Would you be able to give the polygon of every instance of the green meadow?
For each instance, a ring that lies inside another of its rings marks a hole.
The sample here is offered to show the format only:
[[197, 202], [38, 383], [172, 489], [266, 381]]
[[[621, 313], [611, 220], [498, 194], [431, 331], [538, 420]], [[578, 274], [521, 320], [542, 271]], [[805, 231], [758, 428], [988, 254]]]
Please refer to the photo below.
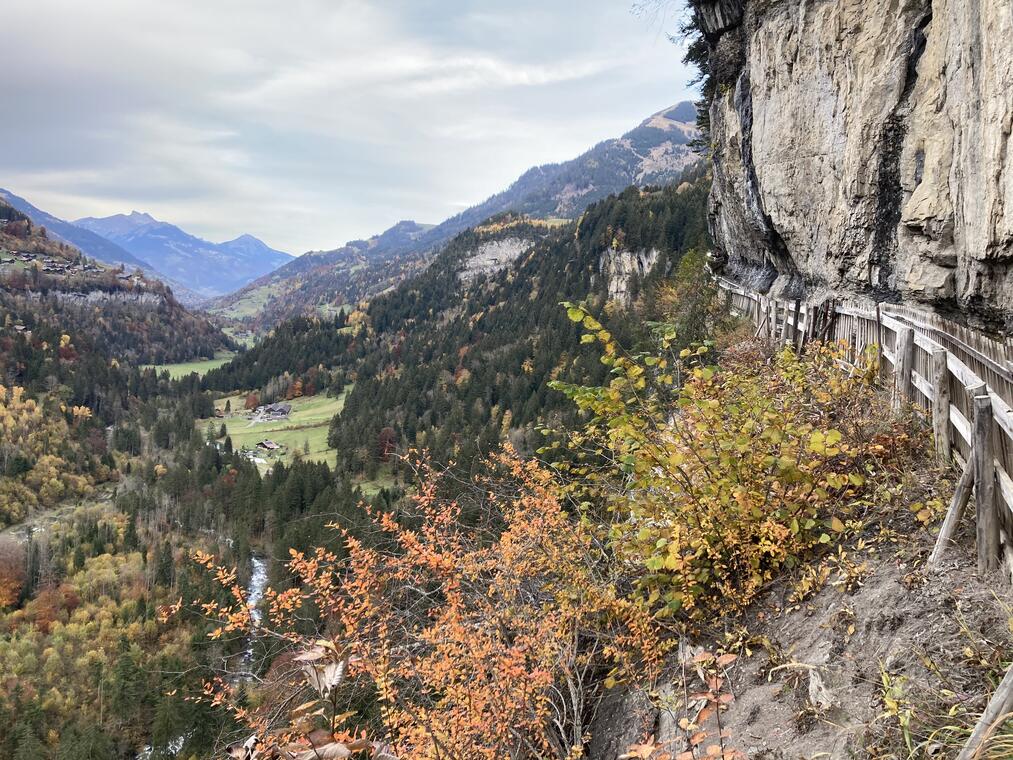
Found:
[[160, 375], [162, 371], [168, 371], [171, 378], [178, 379], [194, 373], [202, 376], [211, 370], [226, 364], [235, 356], [234, 352], [223, 351], [218, 353], [213, 359], [202, 360], [172, 364], [158, 365], [151, 365]]
[[[288, 419], [251, 424], [250, 418], [242, 414], [245, 395], [236, 395], [216, 400], [216, 408], [224, 410], [227, 401], [231, 402], [232, 417], [199, 420], [197, 424], [203, 430], [211, 422], [217, 431], [221, 424], [225, 423], [227, 435], [231, 437], [234, 449], [246, 448], [258, 451], [258, 456], [266, 460], [267, 464], [259, 466], [264, 470], [274, 461], [290, 462], [297, 451], [310, 460], [326, 462], [333, 466], [336, 462], [336, 452], [327, 445], [327, 435], [330, 421], [343, 407], [347, 390], [337, 397], [330, 397], [320, 394], [314, 396], [296, 398], [291, 401], [292, 411]], [[269, 452], [257, 449], [257, 443], [266, 439], [285, 447], [283, 451]]]

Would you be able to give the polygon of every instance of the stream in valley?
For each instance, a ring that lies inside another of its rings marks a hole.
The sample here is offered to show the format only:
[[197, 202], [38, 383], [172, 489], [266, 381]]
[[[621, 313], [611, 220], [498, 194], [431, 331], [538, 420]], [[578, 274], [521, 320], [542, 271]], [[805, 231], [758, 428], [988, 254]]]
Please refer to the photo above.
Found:
[[[250, 578], [245, 590], [247, 602], [251, 610], [251, 618], [255, 628], [259, 628], [263, 619], [263, 614], [259, 607], [266, 589], [268, 578], [268, 562], [266, 558], [256, 555], [251, 555]], [[256, 635], [252, 633], [247, 637], [246, 646], [242, 653], [232, 658], [238, 665], [236, 670], [230, 673], [229, 678], [232, 684], [237, 686], [241, 684], [250, 683], [254, 677], [253, 671], [255, 651]], [[189, 734], [188, 731], [170, 741], [167, 748], [170, 754], [174, 755], [181, 750]], [[137, 760], [151, 760], [154, 749], [149, 745], [137, 754]]]

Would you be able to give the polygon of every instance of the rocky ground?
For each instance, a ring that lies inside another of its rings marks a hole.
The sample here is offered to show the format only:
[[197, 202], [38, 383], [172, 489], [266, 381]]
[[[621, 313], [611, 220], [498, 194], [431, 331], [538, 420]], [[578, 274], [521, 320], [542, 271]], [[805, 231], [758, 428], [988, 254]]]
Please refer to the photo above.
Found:
[[[935, 538], [903, 511], [891, 522], [853, 536], [829, 559], [777, 584], [740, 622], [726, 621], [725, 631], [683, 645], [666, 678], [652, 693], [612, 694], [600, 710], [591, 758], [613, 760], [653, 736], [659, 748], [650, 758], [723, 756], [767, 759], [955, 757], [1013, 653], [1013, 596], [1008, 577], [977, 577], [973, 552], [973, 515], [966, 517], [956, 543], [937, 572], [925, 571], [924, 564]], [[713, 657], [725, 652], [739, 657], [721, 667]], [[708, 690], [722, 706], [720, 713], [706, 707]], [[952, 489], [952, 482], [945, 478], [929, 488]], [[998, 746], [989, 757], [1011, 757]], [[698, 742], [692, 755], [682, 755], [693, 741]]]

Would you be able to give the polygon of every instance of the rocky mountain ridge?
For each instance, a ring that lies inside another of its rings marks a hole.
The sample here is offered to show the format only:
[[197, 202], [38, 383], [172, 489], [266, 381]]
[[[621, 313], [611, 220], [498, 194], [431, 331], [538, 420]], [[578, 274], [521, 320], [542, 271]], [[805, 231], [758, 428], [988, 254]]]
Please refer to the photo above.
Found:
[[497, 215], [510, 212], [538, 219], [573, 219], [590, 204], [635, 185], [640, 187], [668, 185], [701, 160], [693, 145], [698, 136], [695, 105], [686, 101], [655, 113], [621, 137], [604, 141], [572, 160], [531, 168], [503, 191], [435, 226], [404, 222], [367, 241], [353, 241], [332, 251], [309, 253], [234, 292], [212, 302], [211, 312], [236, 318], [262, 330], [296, 314], [324, 314], [378, 294], [417, 273], [453, 237]]

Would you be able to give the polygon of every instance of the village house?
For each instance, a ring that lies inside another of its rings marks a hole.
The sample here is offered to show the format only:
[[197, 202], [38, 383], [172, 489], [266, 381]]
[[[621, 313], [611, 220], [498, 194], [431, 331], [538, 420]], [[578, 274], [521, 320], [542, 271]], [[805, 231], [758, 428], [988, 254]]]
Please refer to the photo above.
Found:
[[266, 450], [271, 451], [279, 450], [282, 447], [274, 441], [265, 439], [265, 440], [258, 442], [257, 446]]
[[281, 402], [259, 407], [256, 411], [264, 420], [277, 420], [287, 418], [290, 414], [292, 409], [292, 405], [284, 402]]

